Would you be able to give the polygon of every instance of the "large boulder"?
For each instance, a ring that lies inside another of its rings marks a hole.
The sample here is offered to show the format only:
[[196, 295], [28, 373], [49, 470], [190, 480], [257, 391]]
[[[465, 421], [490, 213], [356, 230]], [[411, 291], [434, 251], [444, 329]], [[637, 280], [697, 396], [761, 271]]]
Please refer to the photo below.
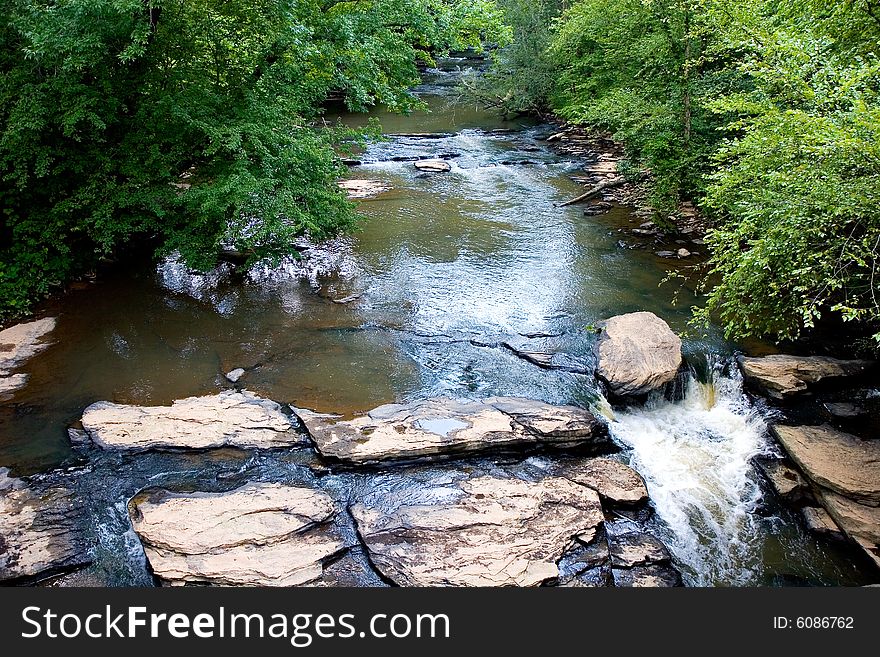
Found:
[[129, 506], [133, 527], [142, 542], [151, 568], [161, 582], [172, 585], [203, 584], [242, 586], [294, 586], [312, 582], [322, 577], [324, 564], [349, 547], [330, 524], [338, 510], [329, 495], [312, 489], [274, 484], [251, 483], [230, 492], [181, 494], [162, 490], [147, 491], [135, 497]]
[[36, 321], [15, 325], [0, 332], [0, 394], [12, 392], [25, 386], [28, 378], [26, 373], [13, 374], [13, 371], [21, 366], [27, 360], [50, 345], [45, 340], [45, 336], [55, 329], [56, 323], [56, 318], [46, 318]]
[[819, 486], [869, 506], [880, 506], [880, 441], [861, 439], [828, 426], [795, 426], [773, 425], [772, 432], [789, 455], [810, 479]]
[[470, 454], [495, 449], [514, 449], [543, 445], [557, 447], [587, 446], [596, 449], [608, 449], [611, 445], [606, 426], [588, 411], [573, 406], [555, 406], [540, 402], [516, 398], [493, 398], [477, 401], [440, 398], [405, 404], [389, 404], [375, 409], [367, 415], [343, 422], [336, 417], [299, 409], [294, 410], [312, 437], [319, 452], [326, 457], [357, 464], [435, 456]]
[[154, 449], [204, 449], [224, 447], [253, 448], [272, 448], [289, 447], [304, 444], [307, 439], [293, 429], [290, 419], [276, 402], [260, 398], [246, 391], [229, 390], [213, 396], [195, 397], [174, 401], [171, 406], [148, 407], [124, 405], [103, 401], [91, 405], [83, 413], [82, 424], [89, 437], [98, 446], [107, 449], [145, 450]]
[[427, 492], [430, 502], [408, 503], [392, 490], [379, 490], [369, 504], [357, 503], [351, 510], [372, 562], [385, 577], [402, 586], [533, 586], [556, 581], [559, 576], [558, 562], [579, 536], [587, 536], [590, 541], [604, 518], [598, 494], [593, 490], [563, 478], [550, 477], [537, 482], [481, 476]]
[[681, 340], [670, 328], [666, 322], [650, 312], [637, 312], [613, 317], [602, 323], [602, 333], [597, 344], [598, 360], [597, 376], [606, 383], [612, 396], [623, 398], [639, 398], [659, 389], [674, 379], [682, 363]]
[[91, 557], [87, 530], [89, 523], [83, 502], [72, 491], [60, 486], [32, 486], [23, 480], [10, 477], [6, 468], [0, 468], [0, 583], [27, 582], [37, 580], [89, 564]]
[[861, 375], [876, 364], [872, 361], [860, 360], [842, 360], [826, 357], [801, 357], [778, 354], [758, 358], [739, 357], [738, 361], [746, 382], [773, 399], [782, 400], [807, 391], [810, 385], [825, 381]]

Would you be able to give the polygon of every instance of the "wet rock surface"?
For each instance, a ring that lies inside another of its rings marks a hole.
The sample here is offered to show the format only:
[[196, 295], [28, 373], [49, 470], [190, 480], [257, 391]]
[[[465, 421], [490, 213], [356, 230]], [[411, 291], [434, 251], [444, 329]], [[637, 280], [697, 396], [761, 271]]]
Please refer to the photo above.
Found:
[[606, 426], [588, 411], [573, 406], [554, 406], [540, 402], [516, 398], [491, 398], [479, 401], [473, 401], [439, 398], [407, 404], [389, 404], [375, 409], [365, 416], [344, 422], [335, 417], [299, 409], [295, 411], [305, 426], [322, 456], [354, 464], [478, 453], [487, 450], [520, 449], [538, 446], [567, 447], [588, 447], [598, 450], [610, 449], [611, 445]]
[[419, 160], [414, 163], [415, 168], [421, 171], [439, 173], [451, 171], [451, 165], [443, 159], [425, 159], [423, 160]]
[[533, 586], [557, 581], [559, 574], [558, 562], [580, 535], [591, 535], [605, 520], [598, 495], [594, 490], [562, 478], [549, 477], [537, 482], [482, 476], [448, 485], [434, 493], [438, 496], [432, 503], [404, 504], [393, 495], [378, 495], [351, 508], [359, 533], [369, 552], [371, 560], [383, 575], [395, 583], [406, 586]]
[[787, 452], [809, 478], [819, 486], [870, 506], [880, 506], [880, 441], [863, 440], [828, 426], [793, 426], [775, 425], [771, 430]]
[[339, 187], [342, 188], [350, 199], [367, 199], [375, 197], [390, 189], [390, 185], [381, 180], [361, 179], [349, 179], [338, 182]]
[[876, 564], [880, 567], [880, 443], [876, 440], [863, 440], [828, 426], [794, 426], [774, 425], [770, 430], [812, 484], [818, 500], [825, 509], [805, 510], [804, 516], [807, 527], [818, 533], [833, 535], [838, 527]]
[[250, 392], [229, 390], [213, 396], [194, 397], [176, 401], [170, 406], [131, 406], [98, 401], [83, 412], [82, 422], [84, 429], [95, 444], [104, 449], [145, 450], [152, 449], [205, 449], [223, 447], [254, 448], [266, 449], [297, 446], [306, 443], [306, 438], [294, 431], [290, 420], [278, 403], [260, 398]]
[[661, 388], [674, 379], [682, 363], [681, 340], [662, 319], [650, 312], [637, 312], [610, 318], [602, 323], [602, 332], [598, 344], [598, 363], [597, 376], [607, 384], [610, 393], [615, 397], [624, 398], [641, 397]]
[[860, 375], [875, 367], [876, 362], [863, 360], [842, 360], [819, 356], [801, 357], [777, 354], [758, 358], [740, 357], [738, 359], [745, 381], [773, 399], [783, 400], [807, 391], [811, 385]]
[[88, 513], [82, 501], [69, 489], [59, 486], [46, 486], [11, 477], [5, 468], [0, 468], [0, 583], [10, 583], [34, 581], [86, 565], [91, 561], [90, 544], [87, 532]]
[[811, 498], [808, 482], [798, 470], [782, 460], [775, 459], [771, 460], [762, 460], [757, 463], [759, 468], [776, 494], [786, 502], [793, 504], [805, 501]]
[[630, 467], [618, 461], [606, 458], [593, 458], [568, 462], [558, 470], [558, 475], [597, 491], [604, 502], [612, 506], [634, 506], [646, 503], [648, 499], [648, 492], [643, 478]]
[[46, 348], [51, 344], [46, 341], [46, 336], [54, 330], [57, 322], [56, 318], [46, 318], [36, 321], [19, 324], [0, 331], [0, 395], [9, 394], [23, 387], [27, 384], [28, 377], [26, 373], [13, 373], [16, 369], [20, 368], [26, 361]]
[[162, 490], [148, 491], [137, 496], [130, 505], [133, 527], [143, 544], [148, 561], [155, 575], [164, 583], [172, 585], [205, 584], [248, 586], [293, 586], [314, 582], [322, 577], [325, 564], [349, 547], [330, 523], [338, 511], [333, 501], [326, 493], [303, 487], [252, 483], [229, 492], [180, 494]]

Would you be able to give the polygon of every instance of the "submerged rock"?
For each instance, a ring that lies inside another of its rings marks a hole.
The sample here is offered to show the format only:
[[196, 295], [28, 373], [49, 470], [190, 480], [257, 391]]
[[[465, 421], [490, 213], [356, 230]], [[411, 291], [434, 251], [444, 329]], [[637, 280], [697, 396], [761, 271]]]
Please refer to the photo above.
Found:
[[582, 374], [590, 374], [593, 370], [590, 364], [582, 360], [564, 353], [556, 351], [551, 348], [542, 348], [548, 341], [543, 339], [537, 343], [539, 348], [535, 349], [534, 340], [521, 341], [517, 340], [502, 341], [502, 346], [521, 358], [544, 369], [558, 370]]
[[0, 394], [10, 393], [25, 386], [29, 376], [25, 373], [13, 373], [14, 370], [20, 367], [29, 359], [51, 345], [43, 340], [47, 334], [54, 330], [57, 322], [56, 318], [46, 318], [35, 321], [16, 325], [0, 331]]
[[610, 318], [602, 323], [603, 330], [598, 343], [598, 363], [597, 376], [606, 383], [612, 395], [618, 397], [641, 397], [661, 388], [674, 379], [682, 363], [681, 340], [670, 328], [666, 322], [650, 312], [637, 312]]
[[181, 494], [158, 490], [142, 493], [132, 500], [130, 507], [133, 527], [143, 544], [147, 558], [154, 573], [164, 583], [177, 586], [192, 583], [241, 586], [295, 586], [321, 579], [325, 563], [349, 547], [329, 524], [338, 511], [328, 494], [311, 489], [273, 484], [251, 483], [230, 492]]
[[6, 468], [0, 468], [0, 583], [23, 582], [36, 580], [87, 565], [91, 560], [87, 529], [89, 524], [84, 503], [71, 490], [58, 486], [45, 488], [31, 487], [24, 480], [10, 477]]
[[825, 357], [799, 357], [779, 354], [756, 358], [739, 357], [738, 361], [746, 382], [772, 398], [779, 400], [783, 400], [797, 394], [807, 391], [810, 385], [824, 381], [859, 375], [867, 371], [875, 365], [874, 361], [858, 360], [841, 360]]
[[863, 440], [828, 426], [793, 426], [775, 425], [770, 429], [789, 455], [810, 479], [818, 485], [852, 499], [871, 506], [880, 506], [880, 441]]
[[427, 159], [415, 161], [414, 164], [415, 168], [421, 171], [432, 172], [447, 172], [451, 171], [451, 165], [447, 162], [441, 159]]
[[321, 455], [351, 463], [365, 463], [435, 456], [470, 454], [493, 449], [514, 449], [543, 445], [557, 447], [587, 446], [596, 449], [608, 449], [611, 445], [606, 426], [588, 411], [573, 406], [554, 406], [541, 402], [515, 398], [495, 398], [473, 401], [438, 398], [406, 404], [389, 404], [375, 409], [365, 416], [348, 421], [339, 421], [337, 417], [299, 409], [294, 410], [312, 437]]
[[195, 397], [175, 401], [171, 406], [144, 407], [123, 405], [107, 402], [97, 402], [83, 411], [82, 426], [95, 444], [106, 449], [146, 450], [151, 449], [204, 449], [224, 447], [253, 448], [272, 448], [289, 447], [304, 444], [306, 439], [294, 430], [288, 417], [276, 402], [260, 398], [246, 391], [229, 390], [213, 396]]
[[401, 586], [533, 586], [556, 581], [559, 575], [558, 562], [580, 534], [593, 534], [604, 518], [598, 495], [595, 491], [564, 478], [552, 477], [536, 482], [482, 476], [447, 487], [434, 503], [408, 504], [392, 493], [381, 495], [368, 506], [358, 502], [351, 510], [372, 562], [385, 577]]

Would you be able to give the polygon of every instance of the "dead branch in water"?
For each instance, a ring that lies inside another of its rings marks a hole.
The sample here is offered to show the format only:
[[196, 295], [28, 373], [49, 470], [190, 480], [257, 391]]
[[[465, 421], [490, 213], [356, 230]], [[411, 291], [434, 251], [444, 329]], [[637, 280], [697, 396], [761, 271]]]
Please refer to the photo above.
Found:
[[563, 207], [578, 203], [589, 199], [597, 195], [607, 188], [615, 187], [623, 184], [626, 181], [621, 177], [607, 180], [597, 185], [583, 194], [560, 205], [557, 207]]

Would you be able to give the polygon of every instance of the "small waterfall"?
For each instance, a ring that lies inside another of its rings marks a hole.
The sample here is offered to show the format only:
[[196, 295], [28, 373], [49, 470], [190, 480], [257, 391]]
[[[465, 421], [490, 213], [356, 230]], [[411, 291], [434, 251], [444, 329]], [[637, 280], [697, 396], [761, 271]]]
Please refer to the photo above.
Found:
[[741, 378], [735, 367], [726, 373], [720, 363], [710, 358], [706, 382], [700, 381], [691, 373], [685, 381], [683, 399], [671, 402], [659, 396], [640, 408], [631, 408], [619, 413], [610, 427], [614, 437], [626, 450], [631, 464], [646, 480], [659, 522], [658, 530], [675, 556], [688, 584], [699, 586], [756, 584], [760, 579], [762, 538], [767, 530], [754, 510], [761, 497], [761, 491], [751, 464], [751, 458], [769, 450], [765, 422], [743, 394]]

